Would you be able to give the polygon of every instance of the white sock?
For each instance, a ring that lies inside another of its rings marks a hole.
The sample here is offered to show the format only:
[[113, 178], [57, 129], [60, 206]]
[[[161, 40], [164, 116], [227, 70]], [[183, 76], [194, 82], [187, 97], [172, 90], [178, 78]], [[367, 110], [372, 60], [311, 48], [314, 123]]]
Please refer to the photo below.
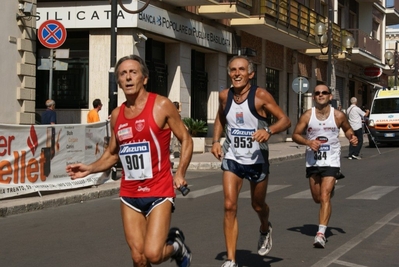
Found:
[[320, 224], [318, 229], [318, 233], [322, 233], [324, 235], [327, 228], [327, 226], [323, 225]]

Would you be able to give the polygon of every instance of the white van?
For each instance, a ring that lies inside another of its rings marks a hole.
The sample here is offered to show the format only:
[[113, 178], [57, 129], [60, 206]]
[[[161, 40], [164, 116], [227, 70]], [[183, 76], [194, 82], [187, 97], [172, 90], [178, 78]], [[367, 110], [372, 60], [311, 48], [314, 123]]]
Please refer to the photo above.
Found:
[[[396, 142], [399, 143], [399, 89], [390, 89], [384, 88], [378, 90], [375, 94], [370, 111], [368, 122], [367, 124], [371, 134], [375, 142], [382, 143], [392, 143]], [[372, 140], [369, 134], [369, 145], [373, 147], [375, 144]]]

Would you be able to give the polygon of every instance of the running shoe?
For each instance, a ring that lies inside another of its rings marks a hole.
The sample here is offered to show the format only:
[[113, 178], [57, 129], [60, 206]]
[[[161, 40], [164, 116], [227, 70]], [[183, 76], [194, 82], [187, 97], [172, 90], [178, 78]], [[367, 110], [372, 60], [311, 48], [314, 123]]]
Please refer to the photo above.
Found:
[[262, 256], [264, 256], [268, 254], [272, 248], [272, 226], [270, 222], [269, 223], [269, 230], [267, 234], [266, 235], [260, 234], [259, 240], [258, 243], [258, 254]]
[[184, 242], [185, 238], [183, 232], [178, 228], [174, 227], [169, 230], [168, 239], [167, 239], [169, 243], [172, 242], [177, 242], [179, 245], [179, 249], [172, 257], [173, 260], [175, 260], [178, 267], [189, 267], [191, 262], [192, 256], [191, 251], [188, 246], [186, 246]]
[[314, 239], [314, 243], [313, 244], [315, 248], [323, 248], [325, 247], [326, 239], [324, 235], [325, 234], [323, 234], [319, 232], [318, 232]]
[[348, 159], [351, 160], [353, 159], [352, 156], [348, 156]]
[[352, 155], [352, 158], [357, 160], [361, 160], [362, 158], [359, 156]]
[[226, 260], [222, 265], [221, 267], [238, 267], [238, 264], [231, 260]]

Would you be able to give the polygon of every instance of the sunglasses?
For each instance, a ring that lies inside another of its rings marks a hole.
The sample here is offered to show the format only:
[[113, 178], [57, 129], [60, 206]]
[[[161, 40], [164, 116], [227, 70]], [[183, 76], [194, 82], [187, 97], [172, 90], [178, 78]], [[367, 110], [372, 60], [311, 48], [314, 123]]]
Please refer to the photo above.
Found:
[[332, 94], [330, 92], [326, 91], [315, 91], [314, 94], [316, 96], [323, 95], [327, 95]]

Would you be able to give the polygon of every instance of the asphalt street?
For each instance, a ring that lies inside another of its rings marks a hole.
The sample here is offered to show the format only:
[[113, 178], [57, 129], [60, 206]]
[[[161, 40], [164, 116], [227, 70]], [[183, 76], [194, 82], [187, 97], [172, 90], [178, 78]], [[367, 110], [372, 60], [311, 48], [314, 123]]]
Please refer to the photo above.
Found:
[[[399, 266], [398, 248], [399, 244], [399, 184], [396, 165], [399, 147], [380, 147], [381, 155], [375, 149], [363, 148], [363, 160], [358, 161], [345, 159], [346, 149], [342, 154], [342, 170], [346, 177], [338, 182], [333, 202], [333, 212], [327, 233], [328, 242], [325, 249], [316, 249], [312, 247], [313, 238], [317, 229], [318, 206], [312, 201], [304, 173], [304, 158], [277, 161], [272, 164], [267, 199], [271, 209], [270, 219], [273, 224], [273, 248], [269, 255], [262, 257], [256, 254], [259, 224], [257, 217], [250, 204], [248, 183], [244, 183], [239, 199], [239, 237], [237, 251], [237, 261], [240, 267], [258, 267], [262, 266], [285, 267], [305, 266], [310, 267], [341, 266], [362, 267]], [[0, 242], [0, 263], [4, 266], [55, 266], [59, 267], [80, 266], [132, 266], [127, 246], [125, 242], [120, 218], [119, 201], [115, 194], [93, 200], [14, 215], [0, 218], [0, 227], [2, 231]], [[226, 256], [222, 226], [223, 212], [223, 201], [220, 170], [191, 170], [187, 176], [191, 190], [189, 196], [176, 198], [176, 210], [173, 215], [172, 225], [180, 227], [184, 231], [187, 242], [193, 252], [192, 267], [217, 267], [221, 265]], [[169, 267], [176, 266], [174, 262], [165, 262], [159, 266]]]

